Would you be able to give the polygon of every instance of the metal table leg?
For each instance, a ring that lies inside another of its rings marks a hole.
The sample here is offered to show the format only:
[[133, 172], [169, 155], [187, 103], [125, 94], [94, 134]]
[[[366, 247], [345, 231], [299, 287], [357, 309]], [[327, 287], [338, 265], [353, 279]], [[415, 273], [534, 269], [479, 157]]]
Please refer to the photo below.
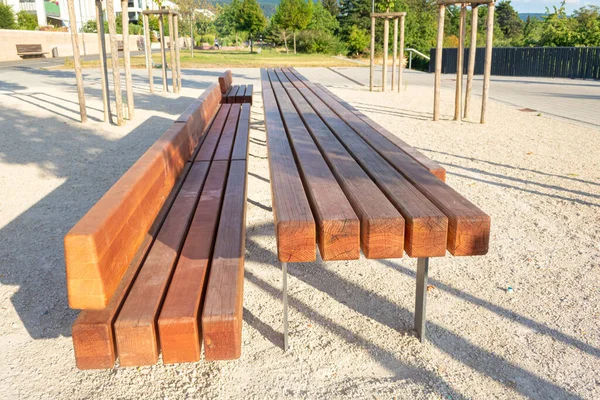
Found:
[[284, 341], [284, 352], [287, 352], [288, 348], [288, 305], [287, 282], [287, 262], [282, 262], [283, 280], [283, 319]]
[[418, 258], [417, 271], [417, 276], [415, 318], [415, 329], [419, 338], [422, 343], [425, 341], [426, 307], [426, 301], [428, 281], [429, 258]]

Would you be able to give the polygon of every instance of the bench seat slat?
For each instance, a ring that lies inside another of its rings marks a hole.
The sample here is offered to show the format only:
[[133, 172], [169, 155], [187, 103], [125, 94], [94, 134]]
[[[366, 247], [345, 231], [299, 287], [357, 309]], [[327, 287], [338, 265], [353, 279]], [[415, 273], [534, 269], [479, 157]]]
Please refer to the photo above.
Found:
[[213, 122], [195, 159], [195, 161], [210, 161], [213, 157], [229, 114], [231, 105], [227, 104], [223, 104], [220, 108]]
[[156, 324], [160, 306], [164, 298], [174, 265], [181, 247], [208, 171], [209, 164], [205, 162], [196, 162], [192, 167], [151, 249], [126, 299], [114, 325], [115, 335], [120, 363], [123, 366], [151, 365], [157, 362], [159, 353], [157, 339]]
[[269, 79], [266, 70], [262, 70], [262, 92], [265, 116], [265, 125], [267, 136], [267, 145], [271, 183], [272, 203], [275, 222], [275, 229], [279, 259], [283, 262], [307, 262], [316, 260], [316, 228], [313, 216], [286, 135], [273, 91], [268, 86]]
[[[349, 111], [340, 115], [347, 123], [352, 125], [356, 133], [371, 146], [448, 217], [449, 228], [447, 246], [448, 251], [455, 256], [464, 256], [483, 255], [487, 253], [488, 249], [490, 230], [490, 217], [449, 186], [433, 176], [421, 165], [406, 153], [396, 150], [387, 139], [369, 125], [361, 121]], [[332, 109], [336, 106], [336, 100], [320, 89], [316, 88], [312, 91]]]
[[322, 152], [361, 221], [361, 245], [363, 252], [367, 258], [399, 258], [403, 257], [405, 224], [404, 218], [358, 164], [295, 88], [286, 80], [285, 76], [280, 76], [282, 83], [299, 112], [316, 143]]
[[244, 100], [245, 93], [246, 89], [246, 85], [239, 85], [239, 87], [235, 97], [234, 103], [242, 103]]
[[208, 87], [206, 91], [187, 108], [178, 118], [175, 123], [185, 123], [188, 127], [188, 133], [190, 136], [190, 147], [192, 152], [196, 148], [203, 134], [207, 132], [207, 127], [210, 125], [218, 111], [221, 100], [221, 94], [219, 89], [219, 85], [215, 83]]
[[252, 104], [253, 100], [253, 86], [254, 85], [250, 84], [246, 86], [246, 88], [242, 103], [248, 103]]
[[129, 266], [112, 298], [105, 308], [98, 310], [82, 310], [72, 326], [72, 335], [76, 364], [79, 369], [99, 369], [112, 368], [116, 360], [117, 355], [113, 333], [113, 325], [119, 310], [148, 252], [185, 179], [193, 164], [188, 162], [181, 175], [154, 222]]
[[[444, 256], [446, 247], [448, 227], [448, 218], [435, 206], [401, 174], [390, 165], [332, 111], [313, 93], [306, 87], [295, 89], [299, 91], [325, 123], [344, 145], [357, 161], [396, 207], [405, 219], [405, 252], [412, 257], [427, 257]], [[430, 174], [438, 183], [438, 180]]]
[[229, 114], [219, 141], [213, 160], [229, 160], [231, 156], [232, 148], [238, 123], [240, 111], [240, 104], [232, 104], [230, 110]]
[[202, 332], [205, 351], [205, 359], [210, 360], [219, 360], [238, 359], [241, 354], [241, 344], [243, 301], [245, 234], [247, 175], [247, 163], [243, 160], [231, 161], [228, 177], [226, 190], [223, 202], [211, 266], [202, 315]]
[[241, 107], [239, 122], [237, 127], [233, 149], [231, 159], [234, 160], [246, 160], [248, 156], [248, 147], [250, 127], [250, 120], [251, 108], [249, 104], [242, 104]]
[[323, 260], [345, 260], [358, 259], [360, 255], [360, 227], [358, 219], [353, 209], [303, 123], [287, 94], [279, 82], [273, 70], [269, 70], [271, 81], [271, 86], [275, 93], [280, 111], [289, 136], [289, 140], [297, 160], [306, 192], [317, 223], [317, 236], [320, 253]]
[[200, 312], [204, 297], [204, 291], [214, 241], [221, 203], [224, 191], [228, 168], [228, 161], [214, 161], [211, 165], [209, 173], [199, 201], [166, 297], [158, 321], [159, 333], [164, 363], [192, 362], [200, 360], [201, 355]]

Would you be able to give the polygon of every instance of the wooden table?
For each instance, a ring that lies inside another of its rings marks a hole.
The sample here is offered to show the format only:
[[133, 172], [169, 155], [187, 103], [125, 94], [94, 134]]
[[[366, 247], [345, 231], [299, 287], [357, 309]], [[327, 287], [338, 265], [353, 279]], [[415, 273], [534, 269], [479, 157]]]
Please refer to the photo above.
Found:
[[284, 331], [284, 349], [288, 349], [287, 262], [315, 262], [318, 248], [322, 261], [359, 259], [361, 251], [369, 259], [400, 258], [404, 253], [418, 259], [415, 328], [421, 341], [425, 338], [425, 314], [429, 257], [445, 257], [447, 249], [453, 256], [473, 256], [487, 254], [490, 229], [490, 217], [446, 184], [444, 169], [322, 86], [312, 83], [293, 69], [261, 69], [261, 79], [278, 257], [283, 271]]

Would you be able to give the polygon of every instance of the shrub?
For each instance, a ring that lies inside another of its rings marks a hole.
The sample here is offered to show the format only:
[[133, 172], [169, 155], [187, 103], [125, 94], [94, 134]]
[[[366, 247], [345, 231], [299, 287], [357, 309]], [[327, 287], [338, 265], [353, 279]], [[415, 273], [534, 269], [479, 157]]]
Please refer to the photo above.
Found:
[[11, 6], [0, 3], [0, 29], [16, 29], [15, 19], [15, 15]]
[[25, 11], [21, 11], [17, 13], [17, 21], [18, 29], [25, 30], [36, 30], [38, 27], [37, 17], [36, 16]]
[[347, 52], [346, 46], [330, 33], [325, 31], [306, 30], [299, 33], [297, 37], [297, 51], [304, 53], [343, 54]]
[[353, 25], [350, 30], [347, 43], [348, 47], [349, 54], [353, 55], [357, 55], [364, 54], [370, 42], [370, 35], [365, 29], [360, 29], [357, 25]]

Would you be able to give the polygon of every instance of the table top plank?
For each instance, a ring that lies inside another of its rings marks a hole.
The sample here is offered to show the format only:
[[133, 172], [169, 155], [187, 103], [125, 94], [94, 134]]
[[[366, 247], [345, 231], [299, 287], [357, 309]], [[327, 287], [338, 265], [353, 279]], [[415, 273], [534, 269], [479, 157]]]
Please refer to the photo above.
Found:
[[283, 262], [308, 262], [316, 260], [316, 226], [291, 149], [289, 145], [281, 117], [273, 91], [269, 86], [269, 78], [265, 69], [261, 73], [263, 102], [265, 115], [265, 125], [267, 136], [267, 145], [271, 183], [272, 201], [275, 224], [275, 230], [279, 260]]
[[317, 225], [317, 236], [320, 253], [323, 260], [345, 260], [358, 259], [360, 255], [360, 228], [359, 221], [352, 207], [314, 142], [284, 89], [273, 70], [268, 69], [271, 82], [271, 87], [274, 91], [282, 118], [289, 136], [290, 144], [295, 155], [304, 185]]
[[361, 247], [366, 258], [399, 258], [403, 256], [405, 223], [403, 217], [344, 147], [300, 94], [290, 83], [285, 76], [278, 74], [281, 82], [312, 136], [322, 153], [360, 219], [361, 227]]
[[[406, 221], [405, 244], [405, 252], [412, 257], [427, 257], [444, 256], [448, 237], [448, 218], [425, 196], [418, 190], [401, 174], [386, 161], [320, 99], [309, 89], [302, 85], [297, 85], [296, 88], [302, 95], [326, 124], [390, 200], [400, 212]], [[425, 170], [430, 175], [439, 182], [435, 177]]]

